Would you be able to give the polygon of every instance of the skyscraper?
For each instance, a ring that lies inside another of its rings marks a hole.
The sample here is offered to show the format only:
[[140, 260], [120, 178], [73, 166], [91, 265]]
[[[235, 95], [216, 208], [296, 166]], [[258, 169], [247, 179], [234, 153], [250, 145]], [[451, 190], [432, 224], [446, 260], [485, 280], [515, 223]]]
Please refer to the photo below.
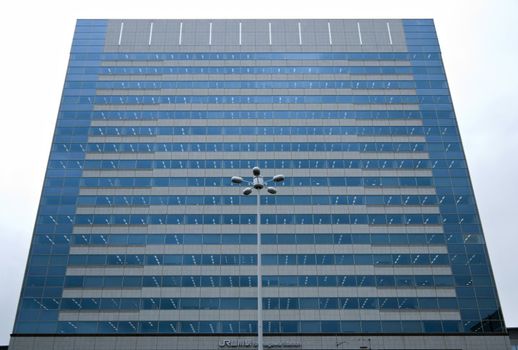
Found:
[[266, 346], [280, 348], [323, 349], [508, 349], [508, 341], [432, 20], [78, 20], [10, 349], [214, 349], [254, 347], [257, 332], [256, 197], [241, 195], [241, 189], [231, 184], [231, 175], [248, 176], [252, 167], [259, 166], [265, 176], [286, 175], [276, 194], [261, 196], [262, 312]]

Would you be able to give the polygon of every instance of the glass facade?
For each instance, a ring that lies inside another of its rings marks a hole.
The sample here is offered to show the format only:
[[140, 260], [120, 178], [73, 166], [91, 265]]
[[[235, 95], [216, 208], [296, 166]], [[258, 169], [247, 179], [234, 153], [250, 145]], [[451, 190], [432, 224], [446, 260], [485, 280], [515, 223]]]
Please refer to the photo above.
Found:
[[[264, 334], [411, 333], [504, 334], [505, 328], [433, 23], [429, 20], [303, 21], [302, 32], [296, 21], [243, 21], [243, 29], [240, 21], [78, 20], [13, 334], [252, 334], [257, 331], [256, 314], [255, 198], [242, 196], [229, 177], [249, 174], [252, 167], [260, 166], [266, 176], [282, 173], [287, 177], [275, 196], [261, 196]], [[253, 37], [254, 45], [245, 45]]]

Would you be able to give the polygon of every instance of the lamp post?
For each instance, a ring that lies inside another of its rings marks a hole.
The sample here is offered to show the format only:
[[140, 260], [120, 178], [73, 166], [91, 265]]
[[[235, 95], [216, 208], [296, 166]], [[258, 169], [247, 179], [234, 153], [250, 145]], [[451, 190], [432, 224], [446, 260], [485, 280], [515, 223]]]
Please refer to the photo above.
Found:
[[[265, 181], [261, 175], [261, 171], [259, 167], [254, 167], [252, 170], [253, 178], [252, 182], [246, 181], [241, 177], [237, 176], [233, 176], [231, 179], [232, 183], [238, 184], [245, 183], [249, 185], [241, 192], [245, 195], [250, 195], [255, 188], [257, 194], [256, 207], [257, 240], [257, 318], [258, 350], [263, 350], [263, 332], [262, 309], [262, 274], [261, 251], [261, 242], [260, 227], [261, 223], [260, 202], [261, 191], [265, 186], [268, 193], [272, 194], [276, 194], [277, 190], [273, 187], [266, 186], [269, 181]], [[270, 180], [277, 183], [284, 181], [284, 175], [276, 175]]]

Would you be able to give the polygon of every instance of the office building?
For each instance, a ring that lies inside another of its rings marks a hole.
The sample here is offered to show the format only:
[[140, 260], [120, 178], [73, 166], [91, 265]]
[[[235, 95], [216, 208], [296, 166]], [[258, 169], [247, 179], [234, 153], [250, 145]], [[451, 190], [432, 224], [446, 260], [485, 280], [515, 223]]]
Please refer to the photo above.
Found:
[[218, 349], [255, 347], [257, 327], [256, 224], [256, 195], [242, 196], [242, 188], [231, 184], [231, 176], [251, 177], [251, 168], [259, 166], [265, 178], [280, 173], [286, 177], [277, 187], [277, 195], [261, 195], [262, 307], [265, 346], [272, 348], [328, 349], [509, 349], [508, 341], [435, 31], [433, 20], [78, 20], [10, 349]]

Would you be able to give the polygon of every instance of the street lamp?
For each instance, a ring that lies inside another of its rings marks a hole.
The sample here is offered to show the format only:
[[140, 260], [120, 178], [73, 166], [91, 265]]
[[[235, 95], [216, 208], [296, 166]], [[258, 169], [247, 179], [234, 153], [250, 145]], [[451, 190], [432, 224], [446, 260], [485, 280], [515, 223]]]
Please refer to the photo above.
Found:
[[[263, 350], [263, 333], [262, 310], [262, 281], [261, 246], [260, 225], [261, 225], [260, 202], [260, 191], [266, 187], [267, 192], [270, 194], [276, 194], [277, 190], [273, 187], [267, 186], [268, 181], [265, 181], [261, 175], [261, 171], [259, 167], [255, 167], [252, 169], [253, 179], [251, 183], [238, 176], [233, 176], [231, 179], [232, 183], [238, 184], [245, 183], [250, 185], [241, 192], [245, 195], [250, 195], [255, 188], [257, 195], [256, 205], [257, 241], [257, 312], [258, 324], [257, 322], [258, 344], [258, 350]], [[284, 181], [285, 177], [279, 174], [274, 176], [270, 181], [278, 183]]]

